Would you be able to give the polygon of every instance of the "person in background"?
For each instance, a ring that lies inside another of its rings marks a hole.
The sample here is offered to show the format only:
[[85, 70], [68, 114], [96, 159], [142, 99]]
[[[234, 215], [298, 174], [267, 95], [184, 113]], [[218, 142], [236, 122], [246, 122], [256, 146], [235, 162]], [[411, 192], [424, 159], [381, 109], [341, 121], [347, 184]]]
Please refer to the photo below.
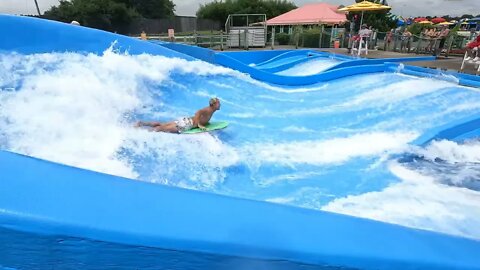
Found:
[[387, 33], [385, 38], [386, 44], [386, 49], [387, 51], [390, 47], [390, 45], [392, 41], [394, 36], [393, 37], [394, 33], [394, 29], [392, 29], [388, 32]]
[[430, 28], [426, 33], [426, 38], [428, 41], [429, 42], [425, 49], [426, 52], [431, 52], [433, 47], [434, 47], [436, 40], [437, 34], [434, 28]]
[[147, 40], [147, 35], [145, 31], [142, 31], [140, 35], [140, 39], [143, 40]]
[[366, 24], [363, 24], [361, 27], [360, 31], [359, 29], [359, 34], [360, 38], [366, 38], [370, 37], [370, 36], [372, 32], [372, 30], [368, 28]]
[[476, 61], [480, 60], [479, 50], [480, 48], [480, 35], [476, 37], [476, 39], [468, 43], [466, 46], [467, 57], [464, 59], [467, 61], [471, 60]]
[[406, 28], [402, 35], [401, 40], [401, 46], [400, 51], [403, 52], [405, 52], [404, 51], [408, 53], [410, 50], [410, 48], [412, 33], [407, 29]]
[[434, 50], [433, 56], [438, 56], [442, 51], [444, 47], [445, 43], [446, 40], [450, 32], [448, 25], [443, 25], [439, 33], [437, 38], [441, 41], [439, 41], [439, 46], [437, 50]]

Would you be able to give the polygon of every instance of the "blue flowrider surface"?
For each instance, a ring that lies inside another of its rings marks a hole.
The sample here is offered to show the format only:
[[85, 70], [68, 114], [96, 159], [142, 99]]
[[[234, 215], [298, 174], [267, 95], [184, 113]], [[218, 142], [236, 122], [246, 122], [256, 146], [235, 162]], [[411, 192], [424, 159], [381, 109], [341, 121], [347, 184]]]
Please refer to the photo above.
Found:
[[[394, 63], [360, 62], [334, 56], [342, 64], [319, 74], [304, 76], [286, 76], [260, 70], [251, 63], [285, 69], [293, 63], [304, 64], [305, 51], [220, 53], [178, 44], [166, 46], [84, 27], [27, 17], [0, 15], [0, 240], [0, 268], [100, 268], [123, 266], [127, 268], [234, 269], [480, 269], [480, 215], [478, 177], [478, 142], [475, 136], [480, 112], [480, 95], [477, 89], [460, 86], [457, 82], [425, 71], [404, 67]], [[142, 120], [167, 121], [183, 117], [207, 105], [210, 97], [218, 97], [223, 107], [213, 115], [212, 122], [228, 121], [229, 127], [220, 131], [188, 135], [150, 132], [132, 127], [131, 122]], [[461, 76], [463, 80], [476, 81], [473, 77]], [[420, 76], [404, 75], [409, 72], [424, 74]], [[404, 156], [415, 156], [407, 162]], [[317, 58], [328, 57], [318, 53]]]

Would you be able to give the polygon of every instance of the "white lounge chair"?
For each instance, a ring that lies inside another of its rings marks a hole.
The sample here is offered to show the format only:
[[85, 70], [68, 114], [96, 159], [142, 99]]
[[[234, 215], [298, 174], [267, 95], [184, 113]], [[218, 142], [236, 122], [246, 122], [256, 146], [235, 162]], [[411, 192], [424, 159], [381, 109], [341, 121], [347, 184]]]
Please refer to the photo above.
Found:
[[461, 72], [466, 67], [464, 66], [471, 64], [472, 66], [473, 64], [476, 69], [476, 73], [480, 73], [480, 60], [479, 53], [477, 48], [475, 48], [476, 54], [477, 55], [476, 57], [472, 59], [469, 56], [468, 58], [468, 54], [466, 51], [465, 53], [460, 70]]

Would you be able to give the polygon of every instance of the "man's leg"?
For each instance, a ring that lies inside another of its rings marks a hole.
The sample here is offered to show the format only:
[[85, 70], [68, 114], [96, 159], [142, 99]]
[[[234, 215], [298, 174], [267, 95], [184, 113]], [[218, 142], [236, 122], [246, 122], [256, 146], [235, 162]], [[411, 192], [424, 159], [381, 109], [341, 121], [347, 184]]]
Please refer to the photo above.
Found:
[[473, 54], [473, 50], [471, 48], [467, 47], [466, 48], [467, 55], [466, 60], [468, 60], [474, 58]]
[[170, 122], [161, 125], [155, 126], [153, 129], [153, 131], [160, 132], [179, 133], [178, 132], [177, 124], [174, 122]]
[[153, 121], [150, 122], [138, 121], [135, 126], [138, 127], [146, 126], [151, 127], [155, 127], [163, 125], [161, 122], [157, 122]]

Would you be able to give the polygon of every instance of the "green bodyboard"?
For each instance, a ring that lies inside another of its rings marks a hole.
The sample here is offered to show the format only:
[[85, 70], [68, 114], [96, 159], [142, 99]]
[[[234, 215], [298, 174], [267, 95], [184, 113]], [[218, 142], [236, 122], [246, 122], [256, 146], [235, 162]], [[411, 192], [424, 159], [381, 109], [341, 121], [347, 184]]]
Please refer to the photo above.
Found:
[[206, 130], [202, 130], [199, 128], [194, 128], [181, 133], [183, 134], [193, 134], [205, 132], [222, 129], [227, 127], [228, 126], [228, 122], [210, 122], [205, 126], [206, 128]]

